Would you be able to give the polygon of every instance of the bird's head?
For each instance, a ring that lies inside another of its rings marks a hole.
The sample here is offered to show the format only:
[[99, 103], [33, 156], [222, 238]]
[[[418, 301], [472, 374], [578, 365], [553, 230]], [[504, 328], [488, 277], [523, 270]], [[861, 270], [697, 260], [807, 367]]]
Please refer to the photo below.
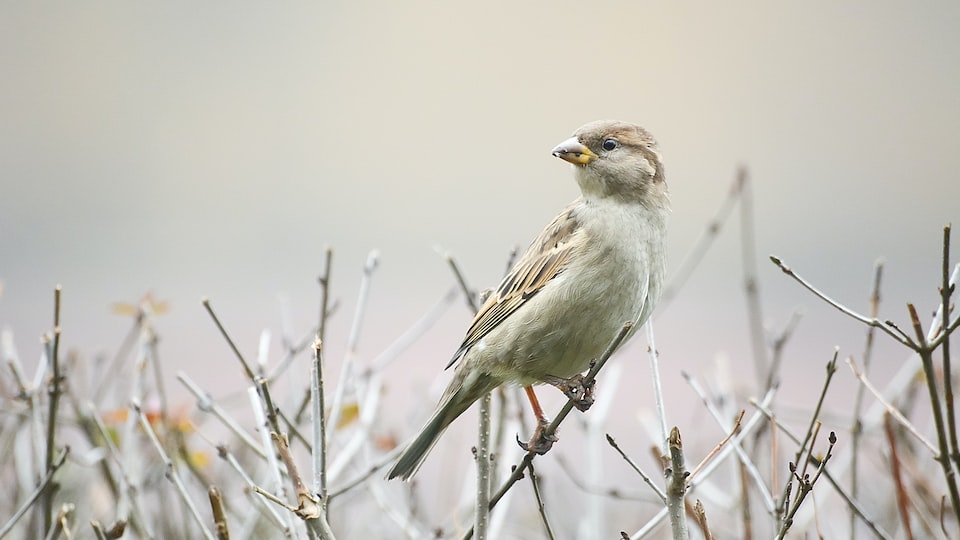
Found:
[[587, 124], [578, 129], [571, 138], [564, 141], [553, 149], [552, 154], [575, 165], [575, 177], [586, 200], [610, 198], [652, 206], [667, 206], [667, 188], [657, 143], [647, 131], [639, 126], [624, 122], [604, 120]]

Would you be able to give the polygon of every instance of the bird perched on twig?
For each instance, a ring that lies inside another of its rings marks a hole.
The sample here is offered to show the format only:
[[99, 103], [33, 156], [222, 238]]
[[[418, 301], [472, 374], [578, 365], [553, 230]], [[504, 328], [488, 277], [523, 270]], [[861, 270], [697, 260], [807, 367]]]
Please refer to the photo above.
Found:
[[597, 121], [583, 126], [552, 150], [553, 155], [574, 165], [574, 175], [582, 194], [547, 225], [479, 310], [448, 367], [460, 362], [434, 413], [389, 472], [388, 477], [407, 479], [414, 475], [445, 429], [474, 402], [500, 385], [508, 382], [524, 386], [539, 424], [527, 448], [543, 454], [553, 442], [538, 436], [547, 423], [531, 386], [548, 382], [576, 399], [582, 411], [592, 402], [588, 389], [578, 385], [578, 377], [601, 353], [627, 321], [634, 322], [631, 334], [647, 320], [660, 296], [664, 277], [665, 237], [669, 211], [669, 197], [657, 143], [647, 131], [633, 124], [616, 121]]

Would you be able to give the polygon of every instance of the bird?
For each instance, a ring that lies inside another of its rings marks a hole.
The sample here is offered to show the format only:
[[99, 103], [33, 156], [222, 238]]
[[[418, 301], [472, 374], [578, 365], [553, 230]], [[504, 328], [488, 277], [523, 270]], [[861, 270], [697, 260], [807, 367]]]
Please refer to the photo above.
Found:
[[529, 445], [520, 445], [543, 454], [553, 441], [536, 439], [547, 423], [531, 386], [546, 383], [560, 387], [572, 397], [578, 392], [577, 378], [606, 348], [628, 321], [633, 323], [622, 346], [650, 316], [661, 294], [665, 271], [665, 238], [671, 206], [659, 148], [651, 134], [640, 126], [622, 121], [602, 120], [585, 124], [553, 149], [551, 154], [573, 165], [573, 174], [582, 194], [554, 218], [535, 239], [481, 306], [447, 367], [456, 364], [454, 374], [431, 417], [405, 449], [386, 476], [408, 481], [417, 471], [448, 426], [482, 396], [506, 382], [525, 387], [539, 425]]

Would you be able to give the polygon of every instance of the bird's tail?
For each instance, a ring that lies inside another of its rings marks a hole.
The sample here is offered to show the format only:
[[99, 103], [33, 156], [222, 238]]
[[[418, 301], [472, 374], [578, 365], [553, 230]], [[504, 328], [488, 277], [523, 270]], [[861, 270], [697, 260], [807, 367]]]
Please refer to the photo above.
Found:
[[[403, 480], [409, 480], [418, 470], [431, 450], [450, 424], [477, 400], [496, 385], [488, 387], [491, 381], [484, 381], [480, 384], [472, 384], [472, 389], [467, 389], [462, 386], [445, 400], [440, 405], [420, 431], [416, 438], [409, 444], [388, 474], [387, 479], [399, 478]], [[490, 379], [486, 375], [481, 378]]]

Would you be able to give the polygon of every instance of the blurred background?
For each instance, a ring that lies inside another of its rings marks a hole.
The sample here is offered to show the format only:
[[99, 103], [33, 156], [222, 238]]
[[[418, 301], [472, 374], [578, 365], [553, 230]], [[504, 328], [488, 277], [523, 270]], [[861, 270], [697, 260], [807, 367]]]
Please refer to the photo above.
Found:
[[[474, 288], [496, 284], [513, 246], [523, 246], [578, 192], [568, 165], [551, 156], [549, 150], [585, 122], [607, 117], [637, 122], [660, 140], [674, 207], [669, 239], [671, 273], [696, 242], [730, 190], [738, 165], [749, 169], [755, 213], [758, 277], [765, 326], [775, 335], [798, 308], [804, 313], [784, 355], [785, 402], [810, 403], [836, 345], [842, 358], [862, 353], [864, 328], [814, 299], [766, 260], [773, 253], [838, 300], [865, 312], [875, 260], [886, 260], [880, 315], [909, 326], [904, 303], [913, 301], [924, 315], [936, 309], [943, 225], [960, 222], [960, 5], [951, 2], [677, 3], [634, 2], [322, 3], [297, 5], [165, 3], [161, 5], [6, 3], [0, 11], [0, 323], [14, 334], [20, 356], [31, 366], [40, 358], [39, 337], [52, 326], [54, 285], [63, 284], [62, 344], [87, 359], [114, 353], [131, 323], [110, 307], [117, 302], [137, 303], [148, 293], [170, 306], [156, 324], [167, 375], [184, 369], [216, 395], [243, 387], [242, 371], [199, 302], [206, 295], [245, 354], [254, 358], [261, 329], [274, 333], [271, 357], [279, 360], [284, 327], [298, 340], [316, 324], [325, 246], [333, 248], [332, 292], [339, 306], [330, 323], [326, 352], [333, 372], [343, 356], [365, 260], [372, 249], [379, 252], [356, 358], [367, 363], [407, 329], [456, 283], [441, 254], [453, 252]], [[722, 364], [747, 391], [754, 385], [738, 215], [735, 211], [701, 265], [655, 322], [669, 406], [680, 412], [693, 395], [679, 378], [682, 369], [711, 380]], [[427, 334], [386, 371], [398, 381], [384, 398], [399, 422], [392, 427], [402, 439], [423, 419], [435, 396], [407, 391], [414, 384], [437, 391], [449, 375], [441, 372], [472, 317], [459, 299]], [[652, 406], [642, 337], [619, 357], [624, 426], [636, 421], [634, 412]], [[880, 338], [874, 367], [880, 380], [906, 360], [903, 351]], [[852, 375], [842, 366], [837, 384], [853, 389]], [[838, 408], [850, 394], [839, 389], [827, 404]], [[184, 392], [171, 382], [171, 393], [190, 404]]]

